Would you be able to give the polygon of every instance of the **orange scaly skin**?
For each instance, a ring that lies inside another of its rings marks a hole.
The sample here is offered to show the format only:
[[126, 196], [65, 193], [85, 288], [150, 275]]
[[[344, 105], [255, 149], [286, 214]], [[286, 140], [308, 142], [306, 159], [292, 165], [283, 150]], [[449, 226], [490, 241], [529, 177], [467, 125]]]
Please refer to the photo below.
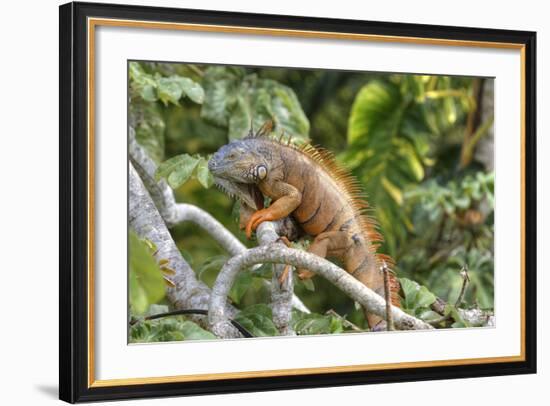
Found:
[[[260, 176], [255, 176], [253, 183], [263, 195], [271, 198], [271, 206], [254, 211], [246, 224], [246, 235], [250, 238], [253, 231], [264, 221], [273, 221], [291, 216], [295, 219], [305, 233], [314, 238], [308, 251], [322, 257], [336, 257], [342, 261], [346, 271], [383, 297], [384, 289], [383, 275], [380, 269], [384, 261], [391, 267], [394, 262], [387, 256], [375, 252], [382, 238], [375, 228], [373, 220], [364, 213], [368, 205], [361, 192], [358, 182], [345, 170], [336, 163], [331, 153], [308, 145], [301, 147], [285, 144], [267, 136], [263, 131], [256, 134], [241, 140], [238, 148], [242, 153], [235, 165], [245, 169], [247, 164], [254, 165], [247, 170], [252, 173], [260, 167]], [[391, 276], [391, 300], [394, 305], [399, 305], [398, 289], [399, 285], [396, 278]], [[371, 314], [367, 314], [367, 319], [372, 329], [383, 319]], [[306, 278], [313, 276], [312, 272], [305, 270], [298, 270], [299, 277]], [[214, 159], [221, 161], [228, 150]], [[216, 161], [211, 169], [216, 178]]]

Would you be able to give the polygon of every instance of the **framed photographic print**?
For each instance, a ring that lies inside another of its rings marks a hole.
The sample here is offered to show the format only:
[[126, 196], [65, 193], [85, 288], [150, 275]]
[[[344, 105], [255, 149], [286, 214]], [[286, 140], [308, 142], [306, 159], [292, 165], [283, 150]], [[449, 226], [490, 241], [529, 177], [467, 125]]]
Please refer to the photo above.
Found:
[[69, 2], [60, 7], [60, 396], [67, 402], [299, 388], [528, 373], [536, 372], [536, 292], [535, 33], [531, 32]]

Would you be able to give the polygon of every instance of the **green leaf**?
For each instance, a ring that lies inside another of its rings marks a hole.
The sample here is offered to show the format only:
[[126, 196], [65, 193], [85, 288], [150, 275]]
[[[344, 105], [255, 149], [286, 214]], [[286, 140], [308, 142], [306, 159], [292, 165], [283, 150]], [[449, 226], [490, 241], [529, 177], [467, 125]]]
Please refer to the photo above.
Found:
[[434, 311], [432, 310], [426, 310], [422, 312], [418, 315], [420, 316], [418, 317], [427, 322], [432, 322], [441, 319], [442, 316]]
[[165, 296], [165, 287], [163, 278], [161, 272], [148, 247], [134, 232], [129, 232], [129, 291], [130, 305], [134, 314], [141, 314], [146, 311], [149, 305], [159, 301]]
[[309, 131], [309, 122], [296, 95], [292, 89], [273, 80], [258, 78], [255, 74], [245, 75], [246, 71], [240, 69], [220, 67], [212, 67], [207, 70], [204, 78], [205, 100], [201, 112], [202, 117], [214, 124], [228, 128], [228, 138], [231, 140], [243, 138], [248, 132], [252, 123], [254, 128], [258, 129], [265, 121], [270, 120], [274, 123], [274, 130], [278, 132], [284, 132], [297, 141], [306, 141]]
[[166, 105], [170, 103], [177, 105], [179, 105], [179, 100], [183, 94], [183, 90], [181, 86], [178, 78], [174, 77], [167, 78], [158, 78], [157, 82], [158, 86], [157, 91], [158, 98]]
[[193, 101], [196, 103], [201, 104], [204, 102], [204, 98], [205, 96], [204, 91], [201, 85], [186, 77], [177, 77], [176, 79], [183, 93], [189, 97]]
[[[385, 243], [390, 254], [396, 252], [398, 240], [403, 240], [414, 227], [407, 210], [403, 210], [404, 190], [411, 185], [418, 184], [424, 177], [423, 157], [417, 146], [423, 143], [410, 140], [426, 137], [425, 125], [418, 120], [410, 89], [403, 86], [404, 79], [395, 83], [378, 80], [371, 81], [361, 88], [353, 103], [348, 123], [348, 147], [340, 158], [354, 169], [356, 174], [365, 186], [365, 191], [369, 198], [369, 203], [375, 207], [375, 215], [385, 233]], [[420, 80], [415, 85], [423, 85]], [[424, 149], [424, 155], [430, 150]]]
[[182, 154], [171, 158], [160, 164], [156, 172], [155, 177], [158, 181], [162, 177], [166, 178], [169, 184], [174, 190], [187, 181], [191, 176], [200, 159], [191, 156], [187, 154]]
[[201, 85], [195, 82], [189, 78], [175, 75], [166, 78], [162, 77], [157, 78], [157, 97], [166, 105], [170, 103], [175, 105], [179, 105], [179, 100], [184, 96], [188, 96], [193, 102], [201, 104], [204, 100], [204, 91]]
[[156, 94], [155, 87], [155, 86], [148, 84], [144, 86], [143, 86], [140, 91], [140, 96], [146, 101], [150, 102], [154, 102], [158, 99]]
[[273, 322], [271, 308], [264, 304], [256, 304], [248, 307], [237, 314], [235, 320], [243, 325], [250, 333], [256, 337], [267, 336], [278, 336], [278, 331]]
[[141, 314], [145, 312], [149, 304], [147, 293], [143, 286], [139, 283], [136, 273], [130, 269], [129, 274], [129, 299], [132, 313], [137, 314]]
[[185, 340], [205, 340], [216, 339], [216, 336], [210, 332], [201, 328], [202, 327], [191, 321], [187, 320], [180, 324], [180, 330], [183, 334]]
[[292, 326], [298, 335], [327, 334], [332, 334], [341, 333], [343, 330], [342, 320], [330, 315], [324, 315], [313, 313], [305, 313], [295, 310], [292, 314]]
[[151, 304], [148, 309], [145, 315], [148, 316], [165, 313], [169, 312], [169, 308], [167, 305], [159, 304]]
[[436, 296], [428, 290], [425, 286], [421, 286], [417, 293], [415, 307], [418, 308], [428, 307], [436, 301]]
[[197, 179], [202, 186], [207, 189], [211, 187], [214, 183], [214, 179], [208, 168], [208, 162], [205, 158], [201, 158], [198, 163], [196, 169], [196, 175]]
[[252, 271], [253, 275], [260, 278], [264, 278], [271, 279], [273, 274], [273, 265], [268, 263], [264, 263], [259, 267], [253, 270]]
[[409, 309], [413, 309], [414, 305], [416, 299], [417, 291], [419, 287], [417, 283], [410, 280], [406, 278], [400, 278], [399, 280], [401, 288], [404, 294], [404, 300], [403, 307]]
[[398, 205], [402, 205], [403, 203], [403, 195], [401, 190], [393, 184], [385, 177], [383, 176], [381, 179], [381, 183], [384, 188], [387, 192]]
[[233, 285], [230, 290], [229, 296], [234, 302], [238, 304], [241, 300], [244, 295], [251, 285], [253, 280], [253, 277], [250, 271], [244, 271], [239, 273]]
[[218, 256], [213, 256], [207, 259], [198, 270], [197, 273], [200, 280], [206, 283], [210, 286], [212, 285], [219, 271], [227, 261], [228, 257], [224, 255], [216, 255]]
[[[184, 316], [172, 316], [154, 320], [142, 321], [130, 326], [130, 342], [135, 343], [146, 342], [144, 343], [153, 342], [179, 341], [188, 340], [206, 340], [217, 339], [213, 334], [205, 330], [195, 323], [186, 319]], [[166, 312], [168, 309], [161, 309], [167, 306], [157, 306], [154, 309], [152, 305], [146, 313], [148, 315]]]
[[415, 315], [419, 312], [429, 307], [436, 300], [436, 296], [424, 286], [420, 286], [417, 282], [412, 281], [406, 278], [399, 278], [402, 290], [404, 294], [403, 308], [410, 314]]
[[305, 279], [301, 281], [304, 287], [309, 291], [314, 292], [315, 290], [315, 286], [313, 281], [310, 277], [309, 279]]
[[247, 134], [249, 127], [250, 129], [252, 115], [250, 110], [250, 106], [246, 103], [242, 95], [238, 95], [236, 101], [234, 108], [231, 110], [231, 114], [229, 120], [229, 132], [228, 136], [230, 141], [237, 139], [243, 138], [244, 135]]
[[131, 88], [135, 90], [139, 94], [143, 100], [150, 102], [154, 102], [158, 99], [156, 93], [155, 89], [157, 86], [157, 82], [153, 76], [145, 72], [140, 63], [136, 62], [130, 62], [129, 67], [130, 84]]
[[229, 123], [230, 113], [236, 100], [241, 84], [246, 72], [243, 68], [235, 67], [218, 67], [214, 66], [207, 69], [203, 78], [203, 84], [205, 92], [204, 102], [201, 111], [201, 116], [205, 119], [217, 125], [226, 127]]

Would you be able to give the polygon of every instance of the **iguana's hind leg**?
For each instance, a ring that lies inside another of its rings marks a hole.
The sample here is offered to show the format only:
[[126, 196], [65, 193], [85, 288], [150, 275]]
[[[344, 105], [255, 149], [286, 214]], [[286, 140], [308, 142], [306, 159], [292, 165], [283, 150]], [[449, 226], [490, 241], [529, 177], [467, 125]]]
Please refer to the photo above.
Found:
[[[318, 235], [314, 240], [308, 249], [308, 252], [324, 258], [328, 256], [335, 256], [340, 257], [349, 245], [349, 240], [347, 232], [335, 231], [329, 231]], [[313, 277], [315, 273], [306, 269], [298, 269], [297, 272], [299, 278], [303, 280]]]

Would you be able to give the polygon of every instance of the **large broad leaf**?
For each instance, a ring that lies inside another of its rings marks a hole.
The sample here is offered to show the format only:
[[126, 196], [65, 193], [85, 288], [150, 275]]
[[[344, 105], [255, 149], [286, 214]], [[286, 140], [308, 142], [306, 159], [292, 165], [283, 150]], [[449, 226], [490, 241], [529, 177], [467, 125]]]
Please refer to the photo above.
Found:
[[204, 158], [201, 158], [198, 163], [196, 169], [196, 177], [199, 182], [205, 188], [210, 188], [214, 183], [213, 175], [210, 172], [208, 168], [208, 160]]
[[201, 340], [216, 339], [215, 335], [208, 331], [202, 328], [192, 321], [187, 320], [182, 322], [180, 326], [180, 330], [183, 334], [185, 340]]
[[402, 305], [405, 311], [413, 315], [418, 315], [424, 313], [429, 307], [429, 306], [435, 302], [436, 296], [425, 287], [420, 285], [417, 283], [406, 278], [399, 278], [401, 288], [404, 294], [404, 299]]
[[155, 176], [157, 180], [164, 178], [174, 190], [192, 178], [197, 179], [200, 184], [205, 188], [211, 187], [214, 183], [213, 177], [208, 168], [208, 161], [206, 158], [199, 156], [192, 156], [188, 154], [181, 154], [173, 157], [161, 163], [157, 169]]
[[130, 304], [132, 311], [136, 314], [141, 314], [146, 311], [150, 304], [156, 303], [164, 297], [165, 293], [165, 284], [159, 267], [151, 254], [150, 249], [134, 232], [130, 232], [129, 237], [129, 255], [130, 259], [129, 274], [129, 290]]
[[227, 127], [229, 140], [240, 139], [247, 134], [251, 125], [257, 129], [266, 121], [271, 120], [274, 124], [274, 131], [283, 132], [294, 137], [298, 141], [303, 141], [307, 139], [309, 131], [309, 123], [293, 90], [273, 80], [259, 78], [254, 74], [246, 75], [244, 69], [220, 67], [212, 67], [207, 70], [204, 78], [205, 98], [201, 113], [202, 117], [217, 125]]
[[186, 154], [182, 154], [171, 158], [164, 162], [158, 167], [155, 175], [156, 179], [166, 178], [170, 186], [175, 189], [187, 181], [191, 176], [200, 159]]
[[[424, 178], [424, 166], [421, 154], [422, 143], [412, 141], [418, 137], [425, 138], [423, 121], [416, 118], [411, 95], [402, 93], [400, 85], [394, 83], [378, 81], [371, 81], [360, 90], [353, 104], [348, 127], [348, 150], [340, 157], [349, 164], [365, 185], [370, 204], [374, 206], [382, 231], [391, 253], [395, 252], [397, 239], [406, 235], [412, 228], [412, 224], [403, 206], [403, 189], [409, 185], [419, 183]], [[427, 153], [425, 147], [422, 152]]]

